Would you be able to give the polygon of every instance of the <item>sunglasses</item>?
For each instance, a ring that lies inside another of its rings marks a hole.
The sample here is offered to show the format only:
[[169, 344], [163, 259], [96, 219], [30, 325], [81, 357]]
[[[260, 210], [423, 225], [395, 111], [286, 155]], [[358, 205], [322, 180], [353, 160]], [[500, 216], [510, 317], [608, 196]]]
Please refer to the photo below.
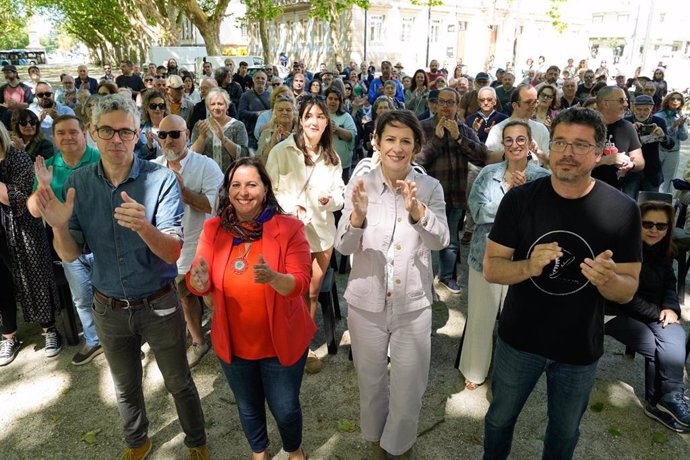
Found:
[[151, 82], [155, 79], [151, 78], [145, 78], [144, 81], [147, 82]]
[[174, 130], [172, 131], [159, 131], [157, 135], [159, 139], [166, 139], [169, 135], [172, 139], [176, 139], [180, 138], [182, 131], [178, 130]]
[[540, 96], [541, 97], [545, 99], [553, 99], [554, 97], [554, 95], [542, 93]]
[[153, 103], [149, 103], [148, 108], [151, 110], [163, 110], [166, 108], [166, 104], [164, 103], [158, 103], [160, 104]]
[[39, 98], [49, 98], [54, 94], [51, 92], [42, 92], [40, 93], [36, 93], [36, 96]]
[[36, 126], [38, 125], [38, 122], [35, 120], [21, 120], [23, 121], [19, 121], [18, 124], [23, 127], [26, 127], [27, 125]]
[[272, 87], [276, 87], [281, 86], [281, 83], [272, 83]]
[[644, 220], [643, 222], [642, 220], [642, 227], [645, 229], [650, 230], [655, 227], [659, 231], [666, 231], [668, 228], [669, 223], [664, 223], [648, 221]]

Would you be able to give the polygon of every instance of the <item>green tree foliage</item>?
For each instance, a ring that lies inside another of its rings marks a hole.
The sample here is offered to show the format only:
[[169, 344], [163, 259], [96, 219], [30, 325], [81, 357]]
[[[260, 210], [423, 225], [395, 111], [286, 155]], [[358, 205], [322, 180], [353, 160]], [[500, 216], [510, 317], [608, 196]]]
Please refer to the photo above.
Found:
[[0, 33], [0, 48], [4, 49], [11, 48], [22, 48], [29, 44], [29, 37], [26, 29], [27, 21], [26, 15], [21, 7], [19, 2], [15, 0], [0, 0], [0, 29], [3, 33]]
[[259, 28], [259, 36], [262, 47], [263, 57], [265, 63], [269, 63], [273, 61], [271, 58], [271, 49], [269, 41], [269, 33], [268, 28], [271, 21], [282, 15], [284, 10], [282, 6], [277, 4], [272, 0], [243, 0], [246, 7], [246, 13], [243, 19], [249, 23], [252, 22], [257, 24]]
[[321, 19], [329, 23], [330, 38], [333, 48], [333, 60], [332, 65], [336, 62], [342, 62], [344, 59], [344, 51], [342, 45], [345, 33], [341, 24], [341, 16], [355, 6], [368, 10], [370, 4], [369, 0], [311, 0], [309, 14], [313, 18]]

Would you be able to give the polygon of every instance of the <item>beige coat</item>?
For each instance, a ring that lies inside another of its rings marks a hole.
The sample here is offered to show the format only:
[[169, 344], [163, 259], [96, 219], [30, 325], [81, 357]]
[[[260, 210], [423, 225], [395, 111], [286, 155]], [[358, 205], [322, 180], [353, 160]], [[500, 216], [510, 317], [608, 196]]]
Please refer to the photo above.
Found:
[[[305, 224], [305, 232], [311, 248], [312, 253], [326, 250], [332, 247], [336, 230], [333, 212], [341, 209], [343, 205], [345, 188], [342, 178], [342, 165], [327, 165], [322, 155], [316, 162], [310, 178], [310, 173], [304, 162], [304, 154], [296, 147], [293, 133], [284, 141], [276, 145], [271, 151], [266, 162], [266, 168], [271, 179], [273, 190], [280, 205], [288, 213], [294, 213], [297, 205], [306, 209], [306, 217], [302, 219]], [[319, 203], [319, 196], [330, 196], [329, 202], [325, 206]]]

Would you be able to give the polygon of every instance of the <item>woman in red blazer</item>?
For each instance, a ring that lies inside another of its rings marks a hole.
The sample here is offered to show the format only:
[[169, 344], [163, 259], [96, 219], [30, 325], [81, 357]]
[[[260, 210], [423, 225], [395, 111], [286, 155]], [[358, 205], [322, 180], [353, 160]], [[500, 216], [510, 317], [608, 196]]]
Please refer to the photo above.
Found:
[[304, 295], [309, 289], [311, 263], [310, 250], [301, 221], [284, 214], [273, 193], [269, 177], [260, 161], [254, 158], [240, 158], [227, 170], [219, 197], [218, 216], [206, 222], [197, 247], [196, 259], [187, 278], [188, 288], [196, 295], [212, 295], [214, 307], [211, 330], [213, 346], [235, 397], [241, 422], [255, 459], [269, 458], [265, 410], [265, 401], [276, 420], [285, 450], [291, 459], [303, 459], [302, 440], [302, 417], [299, 395], [308, 346], [316, 330], [305, 304]]

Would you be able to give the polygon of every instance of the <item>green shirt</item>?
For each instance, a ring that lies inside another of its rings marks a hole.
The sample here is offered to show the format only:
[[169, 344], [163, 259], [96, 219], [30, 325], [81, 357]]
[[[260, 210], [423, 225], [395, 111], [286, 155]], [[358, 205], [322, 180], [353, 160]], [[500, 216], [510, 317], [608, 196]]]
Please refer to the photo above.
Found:
[[[59, 150], [56, 154], [45, 161], [46, 167], [53, 166], [53, 178], [51, 183], [51, 187], [56, 196], [59, 200], [64, 201], [63, 192], [63, 186], [65, 181], [72, 171], [93, 163], [97, 163], [100, 159], [100, 154], [98, 150], [87, 145], [84, 153], [78, 164], [73, 168], [66, 164], [63, 159], [62, 153]], [[38, 186], [38, 182], [35, 177], [33, 189], [35, 191]]]

